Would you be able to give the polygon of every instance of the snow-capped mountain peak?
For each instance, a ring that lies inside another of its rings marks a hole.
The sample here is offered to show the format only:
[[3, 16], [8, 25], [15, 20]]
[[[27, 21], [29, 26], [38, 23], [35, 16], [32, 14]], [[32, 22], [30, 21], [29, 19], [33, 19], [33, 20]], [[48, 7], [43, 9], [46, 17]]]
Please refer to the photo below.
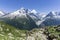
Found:
[[32, 13], [36, 14], [37, 12], [37, 11], [33, 9], [31, 12]]
[[4, 12], [0, 11], [0, 16], [4, 15]]
[[54, 11], [53, 11], [49, 13], [52, 15], [56, 15]]
[[52, 12], [50, 12], [45, 16], [48, 17], [52, 17], [56, 16], [56, 14], [53, 10]]
[[18, 11], [21, 13], [31, 13], [31, 10], [30, 9], [26, 9], [22, 7], [22, 9], [21, 7]]
[[[29, 16], [35, 16], [37, 12], [34, 10], [31, 11], [31, 10], [23, 8], [20, 9], [14, 12], [10, 13], [9, 14], [4, 16], [4, 17], [8, 17], [12, 19], [16, 17], [21, 17], [25, 16], [25, 18], [27, 13]], [[29, 14], [33, 13], [32, 14], [32, 15]]]

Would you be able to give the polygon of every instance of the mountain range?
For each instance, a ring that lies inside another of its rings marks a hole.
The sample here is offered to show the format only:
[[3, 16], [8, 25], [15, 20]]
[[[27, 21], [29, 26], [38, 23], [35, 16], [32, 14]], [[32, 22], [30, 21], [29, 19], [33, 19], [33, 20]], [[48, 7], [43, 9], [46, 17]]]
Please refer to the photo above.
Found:
[[2, 11], [0, 11], [0, 21], [3, 21], [8, 24], [15, 26], [17, 28], [21, 29], [25, 29], [30, 30], [34, 28], [38, 28], [43, 26], [43, 27], [47, 26], [51, 26], [60, 25], [60, 12], [55, 12], [53, 11], [46, 14], [44, 14], [40, 13], [35, 10], [25, 9], [26, 8], [22, 8], [18, 10], [10, 13], [6, 13]]

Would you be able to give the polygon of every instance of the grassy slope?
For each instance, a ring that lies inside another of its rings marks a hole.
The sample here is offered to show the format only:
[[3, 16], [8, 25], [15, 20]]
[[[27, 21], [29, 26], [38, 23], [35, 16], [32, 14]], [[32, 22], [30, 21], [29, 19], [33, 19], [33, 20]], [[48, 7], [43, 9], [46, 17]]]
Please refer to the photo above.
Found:
[[22, 39], [20, 40], [25, 39], [26, 35], [25, 32], [26, 34], [26, 30], [20, 30], [16, 28], [15, 28], [12, 26], [1, 21], [0, 22], [0, 40], [18, 40]]
[[[0, 40], [24, 40], [22, 39], [26, 40], [26, 30], [22, 30], [15, 28], [15, 27], [5, 23], [1, 21], [0, 22]], [[59, 35], [60, 33], [60, 32], [56, 31], [57, 30], [53, 27], [47, 27], [48, 31], [51, 35]], [[60, 36], [59, 38], [56, 39], [59, 40], [60, 40]], [[46, 30], [45, 29], [45, 31], [46, 31]]]

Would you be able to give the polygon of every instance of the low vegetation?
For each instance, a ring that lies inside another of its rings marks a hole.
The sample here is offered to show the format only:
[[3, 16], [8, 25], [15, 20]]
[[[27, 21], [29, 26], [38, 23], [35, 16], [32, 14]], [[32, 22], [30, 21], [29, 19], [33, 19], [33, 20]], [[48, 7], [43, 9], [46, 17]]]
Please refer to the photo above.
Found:
[[60, 40], [60, 26], [50, 26], [45, 28], [44, 34], [47, 35], [49, 40], [54, 40], [52, 39]]
[[16, 28], [13, 26], [6, 23], [2, 21], [0, 21], [0, 40], [51, 40], [55, 39], [56, 40], [60, 40], [60, 26], [50, 26], [42, 28], [35, 28], [29, 31], [25, 30], [23, 30]]
[[1, 21], [0, 22], [0, 40], [22, 40], [26, 39], [26, 30], [22, 30], [15, 28], [15, 27], [5, 23]]

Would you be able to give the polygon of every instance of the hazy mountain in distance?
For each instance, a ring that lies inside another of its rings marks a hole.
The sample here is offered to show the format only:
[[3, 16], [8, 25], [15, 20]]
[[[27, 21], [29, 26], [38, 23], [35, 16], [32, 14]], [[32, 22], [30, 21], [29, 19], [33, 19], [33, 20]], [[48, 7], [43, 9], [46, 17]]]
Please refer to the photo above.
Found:
[[44, 20], [41, 24], [41, 25], [44, 24], [45, 26], [49, 26], [60, 25], [60, 14], [59, 16], [60, 13], [58, 12], [52, 12], [48, 13], [44, 19]]

